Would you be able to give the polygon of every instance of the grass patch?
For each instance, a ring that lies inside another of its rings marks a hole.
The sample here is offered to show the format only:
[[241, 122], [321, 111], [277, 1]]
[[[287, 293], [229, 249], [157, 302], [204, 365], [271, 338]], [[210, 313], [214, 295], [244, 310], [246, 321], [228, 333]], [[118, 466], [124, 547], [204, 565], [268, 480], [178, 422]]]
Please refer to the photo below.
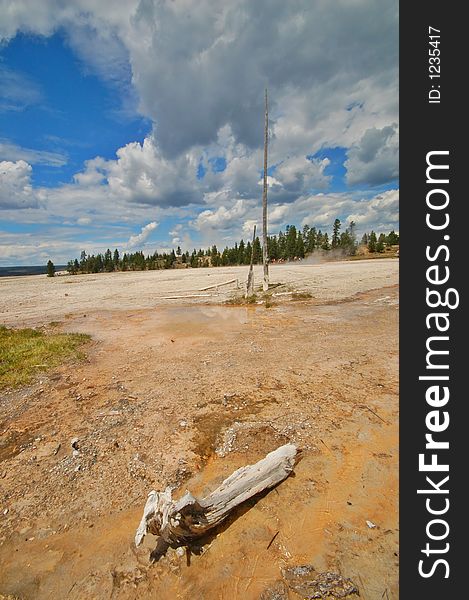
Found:
[[313, 296], [311, 293], [307, 292], [293, 292], [291, 296], [292, 300], [304, 300], [313, 298]]
[[30, 383], [37, 373], [57, 366], [70, 359], [84, 359], [82, 348], [83, 344], [89, 340], [91, 336], [84, 334], [76, 334], [52, 333], [31, 329], [10, 329], [4, 326], [0, 326], [0, 389], [8, 387], [16, 387]]
[[254, 294], [246, 298], [243, 296], [235, 296], [227, 300], [226, 300], [225, 304], [230, 305], [237, 306], [241, 306], [245, 305], [254, 304], [257, 302], [258, 298], [256, 294]]

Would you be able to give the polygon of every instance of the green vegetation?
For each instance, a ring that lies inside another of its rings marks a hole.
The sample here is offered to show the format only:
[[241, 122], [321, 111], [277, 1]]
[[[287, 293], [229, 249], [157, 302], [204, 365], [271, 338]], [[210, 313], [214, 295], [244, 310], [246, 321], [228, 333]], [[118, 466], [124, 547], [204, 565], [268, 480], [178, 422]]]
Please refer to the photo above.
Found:
[[67, 360], [74, 359], [82, 359], [84, 355], [81, 349], [84, 343], [89, 340], [90, 336], [83, 334], [70, 334], [50, 333], [43, 331], [31, 329], [10, 329], [4, 326], [0, 326], [0, 388], [21, 386], [31, 382], [34, 376], [41, 371], [57, 366]]
[[253, 293], [253, 295], [247, 297], [239, 295], [234, 296], [226, 300], [225, 304], [229, 305], [238, 306], [253, 304], [257, 303], [258, 299], [257, 295]]
[[50, 277], [54, 277], [55, 273], [55, 267], [52, 261], [50, 259], [47, 264], [47, 276]]
[[292, 300], [303, 300], [310, 299], [313, 297], [311, 293], [307, 292], [293, 292], [291, 298], [292, 296]]
[[[180, 247], [168, 253], [156, 253], [146, 256], [141, 252], [119, 254], [117, 249], [112, 253], [109, 248], [104, 254], [88, 255], [83, 250], [80, 259], [70, 260], [67, 267], [70, 274], [122, 271], [132, 271], [179, 268], [188, 266], [194, 268], [239, 265], [249, 265], [252, 253], [254, 265], [262, 263], [262, 249], [259, 237], [255, 237], [253, 244], [242, 239], [232, 247], [226, 247], [221, 252], [215, 244], [209, 248], [183, 252]], [[334, 257], [353, 257], [360, 247], [367, 247], [370, 253], [383, 253], [387, 247], [399, 244], [399, 235], [392, 231], [388, 234], [381, 233], [378, 238], [374, 231], [364, 234], [359, 245], [356, 236], [356, 224], [352, 221], [341, 234], [342, 225], [339, 219], [335, 219], [331, 239], [327, 233], [306, 224], [301, 231], [293, 225], [288, 225], [285, 230], [268, 237], [268, 254], [271, 263], [299, 260], [316, 253], [326, 256], [329, 251], [334, 250]]]

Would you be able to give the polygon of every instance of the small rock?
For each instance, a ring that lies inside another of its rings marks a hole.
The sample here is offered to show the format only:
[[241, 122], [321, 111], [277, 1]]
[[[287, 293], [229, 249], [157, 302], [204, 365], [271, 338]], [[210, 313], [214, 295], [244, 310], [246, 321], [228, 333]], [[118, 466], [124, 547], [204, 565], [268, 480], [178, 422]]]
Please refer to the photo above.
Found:
[[376, 524], [375, 524], [372, 522], [368, 520], [366, 520], [367, 527], [371, 529], [376, 528]]
[[350, 579], [342, 577], [340, 574], [329, 572], [317, 573], [312, 565], [303, 565], [301, 566], [287, 568], [282, 570], [283, 576], [288, 587], [304, 598], [312, 599], [317, 598], [345, 598], [353, 594], [359, 595], [359, 591], [357, 587]]
[[75, 437], [71, 439], [70, 443], [72, 448], [76, 450], [80, 449], [79, 448], [79, 438], [77, 437]]
[[175, 552], [176, 552], [176, 555], [180, 557], [184, 556], [185, 552], [184, 548], [182, 547], [178, 547]]
[[182, 427], [187, 427], [187, 423], [188, 424], [186, 420], [182, 420], [179, 422], [179, 426]]
[[283, 581], [278, 581], [273, 585], [263, 591], [260, 596], [259, 600], [288, 600], [288, 592], [286, 587]]
[[7, 515], [9, 511], [8, 507], [7, 509], [6, 507], [3, 511], [3, 515]]

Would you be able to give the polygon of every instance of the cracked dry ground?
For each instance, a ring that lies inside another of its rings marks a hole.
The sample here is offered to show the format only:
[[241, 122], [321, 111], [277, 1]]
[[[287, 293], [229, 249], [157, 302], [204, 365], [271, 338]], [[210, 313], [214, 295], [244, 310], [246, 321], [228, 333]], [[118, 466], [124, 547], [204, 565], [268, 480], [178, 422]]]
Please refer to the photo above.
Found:
[[[257, 599], [281, 577], [281, 567], [311, 563], [319, 571], [334, 571], [352, 579], [365, 600], [397, 597], [398, 526], [397, 521], [398, 410], [397, 285], [359, 294], [340, 303], [288, 302], [269, 309], [203, 306], [88, 313], [65, 320], [58, 329], [92, 333], [87, 362], [61, 367], [29, 387], [2, 395], [0, 407], [0, 484], [2, 493], [0, 547], [0, 592], [25, 599], [142, 598], [208, 600]], [[186, 558], [171, 550], [155, 565], [147, 560], [156, 538], [148, 536], [143, 547], [134, 549], [133, 538], [148, 492], [169, 485], [198, 494], [206, 493], [239, 466], [254, 462], [289, 440], [304, 450], [293, 476], [237, 513], [188, 565]], [[291, 590], [289, 598], [300, 598]]]

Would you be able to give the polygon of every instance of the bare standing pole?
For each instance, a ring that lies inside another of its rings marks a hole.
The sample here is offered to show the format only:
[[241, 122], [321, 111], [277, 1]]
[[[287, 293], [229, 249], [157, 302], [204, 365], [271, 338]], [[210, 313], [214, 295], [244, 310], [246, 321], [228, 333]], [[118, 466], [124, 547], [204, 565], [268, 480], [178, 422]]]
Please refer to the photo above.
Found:
[[254, 294], [254, 282], [253, 271], [254, 249], [254, 244], [256, 237], [256, 225], [254, 225], [253, 240], [251, 250], [250, 265], [247, 282], [246, 291], [246, 298]]
[[268, 291], [269, 285], [268, 253], [267, 226], [267, 161], [268, 139], [268, 103], [267, 88], [265, 91], [265, 120], [264, 143], [264, 163], [263, 186], [263, 271], [264, 275], [263, 282], [263, 292]]

